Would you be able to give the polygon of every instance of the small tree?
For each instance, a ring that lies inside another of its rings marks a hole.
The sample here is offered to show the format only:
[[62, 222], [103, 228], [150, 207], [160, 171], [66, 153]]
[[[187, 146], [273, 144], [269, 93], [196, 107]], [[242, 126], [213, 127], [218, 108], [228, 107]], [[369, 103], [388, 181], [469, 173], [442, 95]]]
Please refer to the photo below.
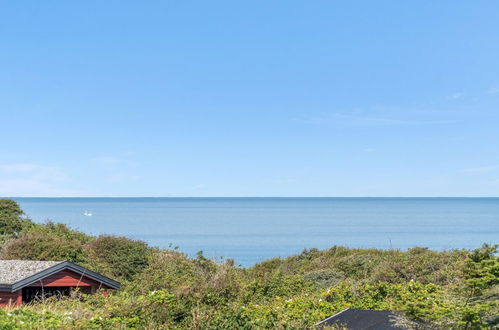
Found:
[[16, 201], [9, 199], [0, 199], [0, 235], [7, 235], [18, 236], [21, 231], [31, 222], [23, 217], [24, 213]]
[[465, 271], [467, 282], [471, 290], [471, 295], [477, 295], [483, 292], [483, 290], [487, 289], [499, 283], [499, 257], [495, 254], [497, 253], [498, 245], [492, 245], [484, 244], [481, 248], [474, 250], [470, 253], [469, 260]]

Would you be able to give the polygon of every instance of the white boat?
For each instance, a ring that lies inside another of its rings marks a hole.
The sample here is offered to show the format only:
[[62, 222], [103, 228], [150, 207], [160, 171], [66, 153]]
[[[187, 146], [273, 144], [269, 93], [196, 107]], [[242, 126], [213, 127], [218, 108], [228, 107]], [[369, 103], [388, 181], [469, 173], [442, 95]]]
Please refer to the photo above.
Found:
[[83, 215], [86, 216], [92, 216], [92, 213], [88, 211], [85, 211]]

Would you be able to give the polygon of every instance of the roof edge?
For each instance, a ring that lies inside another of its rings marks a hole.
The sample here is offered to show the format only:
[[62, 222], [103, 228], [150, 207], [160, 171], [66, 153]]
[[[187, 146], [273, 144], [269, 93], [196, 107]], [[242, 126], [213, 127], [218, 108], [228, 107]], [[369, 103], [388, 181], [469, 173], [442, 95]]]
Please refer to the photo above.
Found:
[[324, 323], [325, 323], [332, 318], [333, 318], [341, 314], [350, 309], [351, 308], [346, 308], [342, 310], [325, 319], [322, 320], [314, 325], [316, 327], [320, 326]]
[[0, 292], [12, 292], [11, 287], [11, 285], [0, 285]]
[[108, 277], [98, 273], [90, 270], [82, 266], [76, 264], [69, 261], [65, 261], [64, 263], [67, 264], [67, 268], [79, 273], [94, 280], [102, 283], [107, 285], [109, 287], [116, 290], [120, 289], [121, 285], [121, 283]]
[[107, 286], [112, 289], [120, 289], [121, 285], [120, 283], [105, 276], [92, 271], [86, 268], [73, 263], [69, 261], [63, 261], [55, 265], [39, 272], [19, 281], [8, 286], [0, 287], [0, 291], [8, 291], [13, 292], [23, 288], [35, 282], [65, 269], [68, 269], [101, 283]]

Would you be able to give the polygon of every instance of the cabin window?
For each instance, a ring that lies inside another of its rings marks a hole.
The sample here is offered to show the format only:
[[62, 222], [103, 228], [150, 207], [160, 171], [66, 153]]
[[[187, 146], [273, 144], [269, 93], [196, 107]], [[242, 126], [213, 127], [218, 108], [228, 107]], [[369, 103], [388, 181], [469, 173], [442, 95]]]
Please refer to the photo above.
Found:
[[[22, 302], [27, 303], [33, 301], [40, 301], [54, 296], [59, 297], [69, 296], [74, 289], [77, 289], [74, 287], [26, 287], [22, 289]], [[80, 287], [79, 290], [83, 293], [90, 293], [90, 287]]]

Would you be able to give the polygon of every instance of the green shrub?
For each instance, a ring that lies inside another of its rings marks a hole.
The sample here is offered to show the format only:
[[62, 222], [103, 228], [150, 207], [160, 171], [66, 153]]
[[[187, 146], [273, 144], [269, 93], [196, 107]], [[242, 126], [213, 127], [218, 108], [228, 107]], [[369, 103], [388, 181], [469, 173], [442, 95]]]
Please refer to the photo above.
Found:
[[30, 221], [22, 217], [24, 214], [22, 210], [16, 201], [9, 199], [0, 199], [0, 235], [11, 235], [18, 236], [21, 231], [28, 225], [29, 225]]
[[166, 290], [180, 295], [184, 293], [196, 283], [201, 280], [201, 276], [197, 271], [195, 263], [180, 252], [169, 250], [155, 250], [150, 257], [148, 265], [143, 272], [137, 275], [134, 281], [130, 284], [129, 288], [132, 292], [137, 293], [144, 294], [151, 291], [158, 290]]
[[328, 288], [333, 286], [341, 281], [346, 278], [344, 272], [327, 269], [322, 270], [312, 271], [304, 274], [305, 279], [315, 282], [322, 288]]
[[49, 233], [28, 233], [15, 240], [8, 242], [3, 248], [0, 255], [1, 259], [45, 260], [61, 261], [66, 260], [78, 263], [84, 263], [86, 260], [86, 256], [83, 249], [83, 245], [78, 241], [65, 238]]
[[484, 290], [493, 286], [499, 284], [499, 256], [496, 255], [498, 247], [498, 245], [492, 245], [484, 244], [480, 249], [476, 249], [469, 254], [469, 259], [466, 265], [465, 274], [468, 285], [471, 287], [475, 294], [480, 293]]
[[73, 229], [64, 224], [59, 223], [55, 223], [51, 221], [47, 221], [46, 223], [41, 224], [35, 223], [31, 225], [26, 227], [23, 231], [27, 233], [45, 234], [54, 235], [62, 239], [69, 240], [74, 240], [84, 244], [91, 241], [95, 239], [95, 238], [84, 233]]
[[457, 283], [463, 279], [463, 265], [465, 264], [467, 256], [466, 252], [460, 251], [439, 252], [430, 250], [425, 248], [413, 248], [406, 252], [392, 251], [388, 255], [384, 256], [378, 266], [373, 270], [372, 279], [376, 281], [383, 281], [395, 283], [406, 282], [412, 280], [424, 283], [449, 284]]
[[342, 257], [338, 262], [336, 266], [337, 269], [345, 274], [348, 274], [349, 277], [358, 279], [367, 277], [373, 270], [377, 266], [376, 259], [369, 255], [359, 254], [353, 254], [353, 255]]
[[287, 276], [281, 275], [273, 278], [265, 280], [255, 279], [246, 284], [244, 291], [243, 302], [258, 301], [264, 302], [277, 297], [289, 298], [295, 295], [312, 291], [318, 287], [301, 276]]
[[149, 249], [146, 243], [129, 239], [124, 237], [119, 237], [104, 235], [88, 242], [84, 247], [92, 264], [93, 268], [112, 277], [115, 277], [119, 279], [130, 280], [137, 274], [143, 271], [148, 266]]

